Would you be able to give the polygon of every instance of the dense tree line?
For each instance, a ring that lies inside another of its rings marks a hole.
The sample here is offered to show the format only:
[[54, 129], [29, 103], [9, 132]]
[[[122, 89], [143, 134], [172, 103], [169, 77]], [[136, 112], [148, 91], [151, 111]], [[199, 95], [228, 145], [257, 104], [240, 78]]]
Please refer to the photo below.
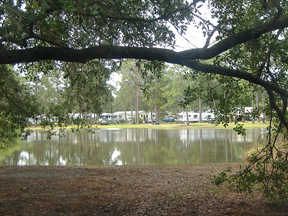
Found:
[[[159, 73], [160, 78], [153, 75], [152, 71], [148, 71], [144, 79], [138, 71], [143, 69], [144, 65], [137, 66], [137, 61], [125, 60], [118, 71], [122, 76], [121, 80], [118, 82], [119, 90], [116, 94], [114, 102], [114, 111], [126, 111], [128, 112], [135, 111], [138, 103], [139, 110], [143, 110], [149, 113], [154, 113], [158, 116], [157, 120], [161, 120], [169, 115], [178, 118], [179, 113], [185, 111], [204, 112], [208, 110], [212, 112], [218, 113], [218, 123], [225, 122], [224, 115], [228, 116], [227, 121], [230, 122], [234, 121], [237, 116], [241, 123], [244, 118], [251, 119], [256, 119], [260, 122], [260, 115], [264, 113], [263, 106], [265, 107], [265, 94], [259, 96], [260, 88], [258, 91], [253, 90], [253, 86], [246, 81], [239, 82], [231, 78], [224, 78], [220, 76], [210, 75], [206, 75], [182, 66], [176, 65], [162, 67]], [[257, 92], [259, 99], [255, 104], [254, 112], [245, 112], [245, 107], [251, 107]], [[230, 87], [237, 87], [236, 90], [231, 92], [229, 91]], [[233, 98], [233, 100], [221, 100], [226, 97]]]

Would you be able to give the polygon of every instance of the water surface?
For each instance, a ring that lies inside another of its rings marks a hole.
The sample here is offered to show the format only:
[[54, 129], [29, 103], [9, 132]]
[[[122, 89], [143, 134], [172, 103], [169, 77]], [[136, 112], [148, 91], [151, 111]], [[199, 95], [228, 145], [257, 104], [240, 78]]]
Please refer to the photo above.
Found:
[[27, 141], [19, 141], [5, 150], [0, 150], [0, 166], [49, 165], [73, 166], [124, 165], [153, 165], [176, 164], [228, 163], [233, 163], [244, 162], [243, 159], [244, 152], [258, 145], [260, 141], [264, 139], [265, 129], [252, 129], [246, 130], [246, 136], [237, 135], [232, 129], [179, 129], [175, 130], [139, 129], [98, 129], [94, 133], [82, 131], [73, 133], [69, 130], [66, 131], [66, 136], [63, 138], [54, 137], [50, 140], [46, 140], [47, 132], [43, 131], [35, 131], [29, 136]]

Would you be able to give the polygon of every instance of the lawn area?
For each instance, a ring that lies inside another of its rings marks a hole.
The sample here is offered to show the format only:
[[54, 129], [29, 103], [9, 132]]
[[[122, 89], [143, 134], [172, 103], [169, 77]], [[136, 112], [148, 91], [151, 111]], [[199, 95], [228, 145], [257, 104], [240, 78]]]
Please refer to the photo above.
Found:
[[[224, 125], [220, 125], [216, 126], [215, 124], [207, 123], [191, 123], [188, 125], [184, 124], [170, 123], [160, 123], [160, 125], [144, 124], [137, 125], [135, 124], [119, 124], [101, 125], [97, 125], [97, 127], [102, 128], [144, 128], [163, 129], [225, 129]], [[267, 128], [268, 124], [258, 123], [253, 124], [250, 122], [245, 122], [244, 124], [244, 128], [248, 129], [253, 128]], [[231, 129], [235, 127], [235, 123], [231, 123], [225, 128]]]
[[[154, 125], [147, 123], [149, 124], [138, 124], [140, 125], [132, 124], [116, 124], [102, 125], [98, 124], [96, 125], [92, 125], [92, 128], [141, 128], [162, 129], [223, 129], [228, 128], [226, 129], [231, 129], [235, 127], [235, 123], [230, 123], [226, 128], [222, 125], [220, 125], [216, 126], [215, 124], [207, 123], [191, 123], [188, 125], [184, 124], [172, 123], [160, 123], [160, 125]], [[244, 128], [246, 129], [259, 128], [266, 128], [268, 127], [268, 123], [256, 123], [252, 124], [252, 122], [245, 122], [244, 124]], [[34, 126], [30, 128], [34, 130], [40, 130], [44, 128], [40, 127], [34, 127]], [[67, 126], [68, 129], [74, 127], [72, 126]], [[54, 128], [57, 129], [57, 127]]]

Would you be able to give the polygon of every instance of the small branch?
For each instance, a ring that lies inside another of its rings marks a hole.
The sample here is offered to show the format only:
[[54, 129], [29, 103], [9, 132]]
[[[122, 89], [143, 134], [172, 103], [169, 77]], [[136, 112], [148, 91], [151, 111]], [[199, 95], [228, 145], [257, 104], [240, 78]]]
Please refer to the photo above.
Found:
[[[106, 14], [102, 14], [105, 18], [113, 20], [125, 21], [134, 22], [143, 22], [150, 23], [154, 22], [165, 19], [166, 21], [167, 17], [171, 17], [174, 14], [178, 12], [182, 12], [190, 10], [191, 6], [195, 4], [200, 1], [196, 1], [196, 3], [194, 2], [190, 4], [186, 7], [180, 8], [178, 8], [174, 10], [169, 13], [167, 12], [168, 8], [168, 6], [166, 9], [163, 15], [160, 16], [152, 19], [148, 19], [137, 17], [130, 17], [126, 16], [126, 17], [122, 15], [121, 11], [119, 11], [117, 12], [121, 15], [119, 16], [113, 16]], [[95, 15], [88, 12], [84, 13], [79, 11], [75, 12], [80, 15], [94, 17]], [[117, 10], [119, 10], [119, 9], [117, 6]]]
[[[272, 90], [266, 87], [263, 87], [266, 89], [266, 93], [267, 92], [269, 97], [270, 105], [276, 112], [280, 120], [284, 125], [287, 131], [288, 129], [288, 124], [286, 120], [285, 115], [286, 110], [285, 108], [285, 112], [281, 111], [277, 105], [275, 101], [274, 92], [273, 94]], [[283, 109], [284, 107], [286, 108], [284, 104], [283, 103]], [[287, 97], [288, 96], [284, 97], [287, 98]], [[282, 102], [284, 103], [284, 101]]]
[[[270, 76], [272, 80], [275, 80], [274, 76], [269, 72], [270, 59], [271, 55], [271, 46], [270, 46], [268, 51], [265, 56], [264, 59], [257, 72], [257, 76], [260, 77], [262, 73], [266, 63], [267, 61], [267, 66], [266, 68], [267, 72]], [[279, 37], [281, 33], [283, 30], [284, 29], [280, 29], [277, 33], [277, 34], [274, 39], [272, 43], [271, 41], [271, 44], [274, 44]]]
[[210, 33], [203, 48], [208, 48], [209, 44], [210, 46], [210, 41], [212, 37], [217, 30], [219, 30], [220, 24], [219, 24], [215, 27], [214, 27], [213, 31]]
[[26, 110], [20, 107], [17, 102], [16, 102], [11, 98], [10, 97], [7, 93], [2, 87], [1, 89], [7, 99], [13, 103], [15, 107], [16, 107], [20, 110], [22, 110], [28, 117], [29, 115], [28, 111], [27, 113]]
[[219, 24], [216, 26], [211, 23], [211, 22], [204, 19], [198, 15], [194, 13], [192, 13], [194, 17], [195, 16], [196, 17], [205, 23], [212, 26], [212, 27], [217, 28], [217, 27]]

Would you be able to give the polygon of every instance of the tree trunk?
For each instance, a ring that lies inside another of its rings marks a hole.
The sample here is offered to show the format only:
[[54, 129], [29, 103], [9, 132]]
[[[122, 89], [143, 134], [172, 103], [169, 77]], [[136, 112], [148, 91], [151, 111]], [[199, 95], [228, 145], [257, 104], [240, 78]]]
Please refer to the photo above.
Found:
[[243, 92], [243, 108], [244, 110], [242, 114], [242, 123], [246, 122], [245, 121], [245, 92]]
[[85, 101], [84, 106], [84, 110], [85, 110], [83, 114], [84, 114], [84, 120], [87, 120], [87, 114], [86, 107], [87, 105]]
[[125, 123], [127, 123], [127, 119], [126, 108], [126, 98], [124, 95], [124, 117]]
[[[213, 106], [212, 104], [214, 111], [216, 108], [216, 101], [214, 97], [213, 98]], [[213, 90], [215, 87], [215, 83], [213, 81], [212, 86]]]
[[251, 93], [252, 101], [252, 107], [251, 111], [252, 115], [252, 124], [256, 123], [255, 122], [253, 115], [254, 109], [254, 87], [252, 84], [251, 89], [252, 95]]
[[189, 125], [189, 121], [188, 110], [188, 105], [186, 105], [186, 119], [187, 125]]
[[153, 107], [151, 105], [150, 110], [150, 115], [152, 123], [153, 123]]
[[[232, 113], [226, 113], [225, 114], [225, 122], [228, 122], [227, 115], [228, 114], [229, 116], [229, 123], [231, 121], [230, 114]], [[223, 95], [226, 102], [226, 92], [225, 88], [226, 84], [224, 82], [224, 95]]]
[[202, 100], [200, 96], [200, 93], [199, 96], [199, 123], [203, 122], [202, 121]]
[[155, 113], [155, 121], [158, 121], [158, 115], [157, 102], [157, 91], [155, 91], [154, 105], [156, 106], [154, 107]]
[[139, 100], [138, 89], [138, 85], [136, 81], [135, 86], [135, 101], [136, 99], [135, 103], [136, 101], [135, 108], [135, 112], [136, 112], [135, 116], [136, 120], [136, 124], [139, 125]]
[[265, 117], [266, 119], [265, 113], [264, 109], [265, 111], [265, 93], [263, 90], [262, 97], [262, 102], [263, 114], [262, 112], [263, 118], [262, 119], [264, 124], [266, 120]]
[[[259, 107], [260, 109], [259, 102], [259, 92], [257, 89], [256, 94], [256, 103], [257, 111], [259, 112]], [[260, 123], [260, 115], [257, 119], [257, 122]], [[259, 113], [259, 114], [260, 114], [261, 113]]]
[[[39, 68], [37, 68], [36, 73], [36, 77], [35, 81], [36, 79], [35, 84], [35, 96], [37, 102], [38, 96], [38, 78], [37, 80], [38, 74], [38, 69]], [[36, 126], [38, 126], [38, 117], [37, 115], [36, 122]], [[39, 63], [37, 61], [37, 65], [38, 66], [36, 67], [39, 67]]]
[[133, 111], [132, 98], [132, 87], [130, 83], [130, 101], [131, 115], [131, 119], [133, 125]]
[[157, 83], [158, 85], [158, 81], [156, 78], [156, 82], [155, 95], [154, 101], [155, 103], [155, 121], [158, 121], [159, 119], [159, 115], [158, 111], [157, 102], [158, 95], [157, 94], [158, 87]]
[[57, 105], [60, 106], [60, 93], [59, 84], [57, 81], [57, 87], [56, 85], [57, 93]]

